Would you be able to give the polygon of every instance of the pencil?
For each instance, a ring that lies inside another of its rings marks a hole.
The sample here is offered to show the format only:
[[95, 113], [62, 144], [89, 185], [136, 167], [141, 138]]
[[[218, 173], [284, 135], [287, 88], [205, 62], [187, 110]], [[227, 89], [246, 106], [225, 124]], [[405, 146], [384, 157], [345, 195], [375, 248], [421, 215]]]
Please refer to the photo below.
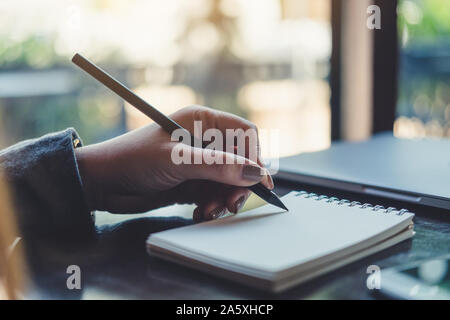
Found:
[[[166, 131], [170, 135], [177, 129], [187, 130], [165, 115], [134, 93], [124, 85], [100, 68], [81, 55], [77, 53], [72, 57], [72, 62], [115, 93], [154, 121]], [[249, 187], [250, 190], [267, 202], [285, 210], [288, 210], [276, 194], [267, 188], [261, 183], [259, 183]], [[192, 134], [191, 144], [194, 144], [194, 138]]]

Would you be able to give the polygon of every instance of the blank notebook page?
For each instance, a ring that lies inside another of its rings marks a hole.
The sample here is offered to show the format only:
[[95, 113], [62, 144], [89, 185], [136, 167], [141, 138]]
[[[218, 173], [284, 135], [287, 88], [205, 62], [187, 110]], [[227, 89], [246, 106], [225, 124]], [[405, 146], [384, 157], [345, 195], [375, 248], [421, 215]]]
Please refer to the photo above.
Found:
[[170, 230], [154, 234], [150, 238], [150, 243], [164, 243], [167, 249], [177, 248], [177, 253], [184, 252], [190, 252], [208, 257], [225, 263], [229, 263], [266, 272], [277, 272], [293, 266], [298, 265], [359, 243], [371, 238], [412, 218], [413, 214], [408, 212], [402, 215], [398, 215], [394, 212], [374, 211], [369, 208], [363, 209], [357, 206], [340, 205], [310, 198], [299, 197], [293, 192], [282, 198], [290, 212], [282, 212], [276, 207], [268, 205], [246, 212], [226, 218], [190, 226]]

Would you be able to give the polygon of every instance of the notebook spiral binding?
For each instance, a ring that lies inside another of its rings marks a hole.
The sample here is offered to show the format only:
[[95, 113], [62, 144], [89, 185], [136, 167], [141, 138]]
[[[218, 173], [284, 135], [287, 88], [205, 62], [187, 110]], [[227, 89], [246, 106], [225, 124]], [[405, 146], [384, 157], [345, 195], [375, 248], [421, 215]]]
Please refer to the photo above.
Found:
[[384, 206], [378, 205], [373, 206], [372, 204], [368, 203], [363, 203], [356, 201], [350, 201], [346, 199], [340, 199], [336, 197], [329, 197], [325, 195], [319, 195], [315, 193], [311, 192], [303, 191], [304, 190], [296, 192], [295, 196], [300, 196], [304, 198], [311, 198], [317, 201], [321, 201], [324, 200], [328, 203], [333, 203], [339, 205], [346, 205], [349, 207], [358, 207], [362, 209], [370, 209], [373, 211], [380, 211], [387, 213], [396, 212], [396, 214], [400, 216], [410, 211], [406, 209], [402, 209], [398, 210], [398, 209], [394, 207], [390, 207], [386, 208]]

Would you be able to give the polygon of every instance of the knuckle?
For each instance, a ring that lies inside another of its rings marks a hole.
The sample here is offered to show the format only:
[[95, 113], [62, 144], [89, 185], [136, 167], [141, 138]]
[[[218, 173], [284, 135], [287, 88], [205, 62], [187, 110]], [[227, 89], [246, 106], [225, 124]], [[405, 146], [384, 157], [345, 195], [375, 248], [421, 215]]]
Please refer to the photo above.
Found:
[[250, 123], [250, 129], [254, 130], [256, 134], [257, 137], [258, 135], [258, 129], [257, 125], [251, 122]]
[[189, 107], [192, 113], [194, 120], [202, 120], [208, 112], [210, 112], [211, 109], [207, 108], [207, 107], [199, 105], [193, 105]]
[[258, 130], [257, 125], [252, 122], [249, 121], [248, 124], [249, 122], [249, 129], [252, 129], [256, 131]]

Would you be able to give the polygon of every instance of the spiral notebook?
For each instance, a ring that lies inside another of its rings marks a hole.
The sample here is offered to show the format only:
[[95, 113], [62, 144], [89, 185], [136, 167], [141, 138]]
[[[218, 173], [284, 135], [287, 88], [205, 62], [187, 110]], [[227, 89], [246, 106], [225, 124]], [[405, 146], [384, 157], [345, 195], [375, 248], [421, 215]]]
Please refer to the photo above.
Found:
[[303, 191], [290, 193], [281, 199], [291, 211], [284, 212], [270, 204], [256, 209], [221, 219], [152, 234], [147, 241], [147, 248], [150, 255], [198, 269], [241, 283], [274, 292], [279, 292], [401, 242], [413, 236], [413, 214], [404, 209], [389, 208], [318, 195]]

